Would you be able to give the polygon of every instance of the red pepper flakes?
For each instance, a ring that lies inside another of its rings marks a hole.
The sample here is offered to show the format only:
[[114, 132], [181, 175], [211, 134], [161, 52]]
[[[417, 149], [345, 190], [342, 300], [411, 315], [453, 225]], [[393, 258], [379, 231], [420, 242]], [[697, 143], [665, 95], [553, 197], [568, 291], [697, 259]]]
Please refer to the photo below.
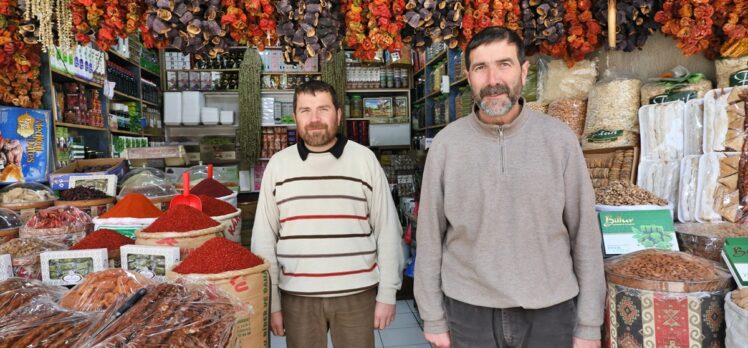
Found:
[[205, 229], [221, 225], [216, 221], [201, 211], [186, 205], [181, 204], [170, 208], [150, 225], [143, 230], [143, 232], [187, 232]]
[[73, 250], [94, 249], [105, 248], [108, 250], [117, 250], [122, 246], [135, 244], [135, 241], [113, 230], [107, 229], [101, 229], [91, 233], [68, 249]]
[[203, 211], [206, 214], [212, 217], [228, 215], [236, 212], [237, 210], [234, 206], [226, 202], [210, 196], [206, 195], [200, 195], [199, 197], [202, 203]]
[[208, 195], [216, 198], [223, 197], [233, 194], [234, 192], [223, 184], [216, 180], [211, 178], [206, 178], [196, 185], [194, 188], [190, 189], [190, 194], [201, 195]]
[[217, 237], [209, 240], [189, 254], [182, 262], [174, 268], [174, 272], [182, 274], [214, 274], [250, 268], [260, 265], [264, 263], [262, 259], [254, 254], [245, 247], [238, 243], [230, 241], [222, 237]]
[[130, 218], [158, 218], [162, 213], [147, 197], [142, 194], [136, 193], [130, 193], [121, 200], [110, 210], [100, 216], [100, 218], [121, 218], [125, 217]]

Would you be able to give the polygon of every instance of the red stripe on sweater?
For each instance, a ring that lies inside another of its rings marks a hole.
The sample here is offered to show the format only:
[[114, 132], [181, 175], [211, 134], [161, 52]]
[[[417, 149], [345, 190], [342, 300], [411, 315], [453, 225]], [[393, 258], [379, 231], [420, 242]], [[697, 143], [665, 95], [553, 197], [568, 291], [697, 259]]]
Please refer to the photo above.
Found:
[[370, 268], [344, 272], [322, 273], [286, 273], [284, 270], [283, 273], [285, 276], [296, 277], [328, 277], [349, 275], [363, 273], [371, 272], [377, 267], [377, 263], [374, 263]]
[[362, 220], [366, 220], [370, 217], [366, 216], [347, 215], [301, 215], [297, 216], [293, 216], [285, 218], [280, 220], [280, 224], [288, 221], [299, 220], [324, 219], [345, 219]]

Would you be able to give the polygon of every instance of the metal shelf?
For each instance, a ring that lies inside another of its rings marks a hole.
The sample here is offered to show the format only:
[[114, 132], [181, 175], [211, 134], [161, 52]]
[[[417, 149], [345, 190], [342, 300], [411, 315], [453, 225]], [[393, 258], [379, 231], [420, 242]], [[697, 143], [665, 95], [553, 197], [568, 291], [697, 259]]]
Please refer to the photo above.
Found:
[[462, 78], [450, 84], [450, 87], [452, 87], [463, 84], [463, 83], [467, 82], [467, 77], [462, 77]]
[[431, 59], [420, 69], [415, 72], [414, 75], [420, 74], [422, 72], [429, 66], [433, 64], [435, 62], [446, 56], [447, 51], [445, 48], [445, 50], [441, 52]]
[[160, 73], [155, 72], [144, 68], [141, 66], [141, 71], [148, 73], [151, 77], [155, 77], [159, 79], [161, 78]]
[[107, 129], [105, 128], [91, 126], [75, 124], [71, 123], [59, 122], [55, 122], [55, 126], [58, 126], [72, 128], [89, 130], [100, 131], [107, 131]]
[[169, 137], [191, 137], [214, 136], [235, 136], [238, 126], [236, 125], [197, 125], [193, 126], [165, 126], [165, 134]]
[[167, 71], [184, 72], [234, 72], [238, 72], [241, 70], [232, 68], [230, 69], [166, 69]]
[[83, 79], [72, 75], [68, 73], [60, 72], [61, 71], [52, 70], [52, 73], [57, 76], [60, 77], [82, 83], [97, 88], [101, 88], [104, 86], [103, 85], [93, 81]]
[[415, 101], [415, 103], [419, 103], [437, 96], [443, 94], [445, 94], [440, 91], [436, 91], [431, 93], [426, 96]]
[[267, 72], [263, 71], [260, 75], [280, 75], [284, 74], [289, 75], [321, 75], [321, 72], [310, 72], [290, 71], [289, 71]]
[[143, 136], [143, 134], [141, 133], [116, 129], [113, 129], [112, 128], [111, 133], [116, 134], [128, 135], [139, 136]]
[[296, 128], [296, 124], [263, 124], [260, 126], [265, 127], [281, 127]]
[[446, 123], [441, 124], [433, 125], [422, 128], [424, 130], [434, 129], [443, 128], [447, 126], [448, 124]]
[[347, 88], [346, 93], [406, 93], [410, 91], [410, 89], [406, 88], [383, 88], [381, 89], [348, 89]]
[[131, 96], [122, 92], [114, 90], [114, 98], [113, 96], [112, 100], [116, 99], [118, 96], [129, 100], [137, 102], [141, 102], [141, 99], [137, 98], [138, 97]]
[[292, 89], [261, 89], [261, 93], [294, 93], [294, 90]]

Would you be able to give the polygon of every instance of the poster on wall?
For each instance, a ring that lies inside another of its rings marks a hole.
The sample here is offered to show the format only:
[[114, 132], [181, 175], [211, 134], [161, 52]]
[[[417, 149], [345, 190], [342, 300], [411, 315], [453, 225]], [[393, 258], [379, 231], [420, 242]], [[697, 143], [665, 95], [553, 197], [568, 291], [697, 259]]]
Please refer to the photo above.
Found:
[[45, 180], [48, 172], [50, 126], [49, 121], [49, 110], [44, 110], [10, 107], [0, 107], [0, 184], [6, 184], [20, 181], [33, 182]]

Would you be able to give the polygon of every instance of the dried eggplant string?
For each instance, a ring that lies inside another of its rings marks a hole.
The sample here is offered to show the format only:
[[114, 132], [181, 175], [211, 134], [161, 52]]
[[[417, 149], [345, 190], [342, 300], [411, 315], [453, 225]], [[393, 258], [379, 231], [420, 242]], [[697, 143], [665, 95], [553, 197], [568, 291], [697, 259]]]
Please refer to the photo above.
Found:
[[341, 9], [341, 4], [339, 0], [315, 0], [309, 1], [287, 0], [281, 0], [276, 3], [278, 15], [278, 34], [281, 45], [284, 49], [284, 59], [286, 63], [305, 63], [308, 59], [319, 56], [326, 60], [331, 59], [333, 54], [340, 50], [345, 28], [343, 15]]
[[260, 90], [261, 84], [262, 60], [257, 50], [253, 49], [247, 49], [244, 54], [244, 58], [240, 66], [239, 80], [243, 82], [239, 84], [239, 128], [237, 132], [241, 156], [245, 164], [250, 165], [255, 163], [259, 157], [261, 149], [261, 119], [258, 115], [258, 112], [261, 108], [261, 95]]
[[[659, 23], [655, 21], [654, 17], [655, 13], [653, 0], [618, 0], [616, 3], [616, 26], [615, 49], [627, 52], [631, 52], [638, 49], [642, 49], [650, 35], [659, 29]], [[593, 5], [593, 13], [594, 17], [601, 25], [601, 31], [604, 38], [608, 38], [608, 5], [607, 1], [596, 1]]]

